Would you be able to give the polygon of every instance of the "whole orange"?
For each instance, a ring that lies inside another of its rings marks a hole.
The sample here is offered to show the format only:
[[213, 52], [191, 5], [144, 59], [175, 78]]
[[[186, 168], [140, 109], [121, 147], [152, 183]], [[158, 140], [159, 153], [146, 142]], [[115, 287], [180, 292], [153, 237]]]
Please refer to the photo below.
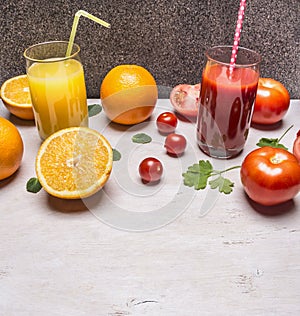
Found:
[[158, 91], [155, 79], [149, 71], [142, 66], [126, 64], [117, 66], [109, 71], [103, 80], [100, 89], [100, 97], [104, 111], [108, 118], [114, 122], [126, 125], [136, 124], [145, 120], [151, 116], [158, 98]]
[[16, 126], [6, 119], [0, 116], [0, 180], [4, 179], [12, 175], [20, 167], [23, 155], [24, 148], [22, 139], [20, 134]]

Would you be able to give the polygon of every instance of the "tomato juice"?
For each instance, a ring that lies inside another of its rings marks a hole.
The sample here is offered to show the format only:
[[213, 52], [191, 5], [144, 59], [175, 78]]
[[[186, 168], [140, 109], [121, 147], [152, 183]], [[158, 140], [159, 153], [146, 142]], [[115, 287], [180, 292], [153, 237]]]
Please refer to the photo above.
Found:
[[197, 126], [197, 138], [199, 147], [210, 156], [220, 158], [229, 158], [238, 155], [242, 150], [246, 141], [251, 121], [251, 116], [256, 95], [259, 73], [251, 68], [245, 67], [236, 67], [230, 70], [230, 66], [225, 64], [208, 63], [203, 72], [199, 102], [199, 110]]

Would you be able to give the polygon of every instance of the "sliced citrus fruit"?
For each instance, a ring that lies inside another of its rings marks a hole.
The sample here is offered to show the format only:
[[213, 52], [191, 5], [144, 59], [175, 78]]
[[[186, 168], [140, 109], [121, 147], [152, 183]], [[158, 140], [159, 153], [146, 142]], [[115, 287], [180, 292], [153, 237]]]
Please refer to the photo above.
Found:
[[70, 199], [76, 199], [88, 197], [100, 190], [108, 180], [112, 169], [113, 157], [112, 147], [108, 141], [103, 135], [96, 131], [87, 127], [70, 127], [56, 132], [47, 138], [42, 144], [38, 152], [36, 159], [36, 174], [42, 186], [49, 194], [59, 198]]
[[29, 85], [27, 75], [21, 75], [9, 79], [3, 83], [1, 87], [0, 94], [2, 100], [7, 109], [13, 114], [18, 117], [23, 119], [30, 120], [34, 119], [34, 115], [30, 96]]

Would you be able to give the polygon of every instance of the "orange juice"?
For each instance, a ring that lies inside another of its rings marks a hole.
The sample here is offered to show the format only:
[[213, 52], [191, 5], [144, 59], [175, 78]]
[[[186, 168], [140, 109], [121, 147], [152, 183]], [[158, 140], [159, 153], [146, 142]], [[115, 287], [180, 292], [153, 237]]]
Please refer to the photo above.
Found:
[[45, 60], [41, 63], [35, 62], [31, 64], [27, 71], [31, 96], [35, 117], [35, 121], [41, 138], [44, 139], [56, 131], [67, 127], [80, 126], [88, 126], [88, 113], [86, 91], [82, 64], [78, 60], [72, 59], [61, 60], [53, 58]]

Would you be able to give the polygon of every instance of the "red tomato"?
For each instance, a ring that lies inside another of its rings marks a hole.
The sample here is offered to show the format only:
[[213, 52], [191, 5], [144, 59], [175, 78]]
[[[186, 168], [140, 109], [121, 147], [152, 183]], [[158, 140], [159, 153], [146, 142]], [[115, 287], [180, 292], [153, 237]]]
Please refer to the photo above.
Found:
[[170, 99], [171, 103], [177, 112], [187, 117], [196, 117], [198, 113], [198, 111], [199, 103], [198, 103], [200, 91], [200, 84], [193, 85], [185, 84], [179, 84], [173, 88], [170, 94]]
[[258, 84], [257, 92], [252, 119], [252, 123], [263, 124], [273, 124], [280, 121], [284, 116], [288, 110], [290, 102], [290, 97], [289, 93], [285, 87], [279, 82], [273, 79], [269, 78], [260, 78]]
[[178, 134], [172, 133], [167, 136], [165, 140], [165, 147], [167, 151], [169, 154], [178, 156], [182, 154], [185, 150], [187, 144], [186, 140], [184, 136]]
[[178, 121], [176, 116], [173, 113], [169, 112], [165, 112], [163, 113], [162, 113], [157, 117], [156, 124], [159, 131], [164, 134], [173, 133], [175, 130], [177, 126]]
[[300, 187], [300, 165], [295, 156], [286, 150], [278, 148], [266, 147], [262, 147], [251, 152], [247, 155], [242, 164], [240, 173], [241, 181], [248, 196], [257, 203], [264, 205], [275, 205], [289, 200], [298, 194]]
[[161, 162], [157, 159], [153, 157], [149, 157], [147, 158], [146, 158], [142, 161], [141, 162], [139, 166], [139, 172], [141, 179], [145, 182], [154, 182], [159, 181], [163, 172], [163, 167]]
[[300, 129], [297, 134], [297, 136], [294, 142], [293, 147], [293, 153], [296, 157], [297, 158], [299, 163], [300, 163]]

